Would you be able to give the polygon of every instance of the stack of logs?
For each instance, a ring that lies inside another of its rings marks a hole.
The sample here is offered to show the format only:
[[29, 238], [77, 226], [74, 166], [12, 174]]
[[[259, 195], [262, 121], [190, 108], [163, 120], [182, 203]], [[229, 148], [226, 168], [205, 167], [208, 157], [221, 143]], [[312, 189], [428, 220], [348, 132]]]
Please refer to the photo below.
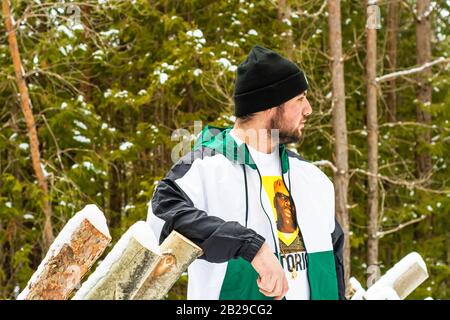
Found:
[[[85, 282], [80, 286], [82, 278], [91, 268], [107, 247], [111, 240], [104, 215], [95, 205], [87, 205], [84, 209], [76, 214], [65, 226], [51, 246], [45, 257], [23, 291], [19, 294], [18, 299], [35, 300], [64, 300], [70, 298], [80, 300], [150, 300], [163, 299], [172, 286], [193, 261], [202, 254], [202, 250], [192, 242], [174, 230], [159, 247], [150, 225], [143, 221], [136, 222], [121, 238]], [[419, 253], [412, 252], [391, 268], [367, 290], [363, 289], [359, 282], [354, 278], [350, 279], [350, 294], [352, 300], [386, 299], [391, 300], [403, 299], [419, 286], [428, 276], [426, 265]]]
[[143, 221], [136, 222], [121, 238], [85, 282], [80, 286], [81, 280], [102, 254], [107, 247], [111, 240], [103, 213], [94, 205], [87, 205], [84, 209], [76, 214], [66, 225], [55, 240], [43, 260], [23, 291], [19, 295], [17, 299], [32, 300], [65, 300], [70, 298], [85, 300], [102, 300], [107, 299], [138, 300], [163, 299], [175, 282], [195, 259], [202, 254], [201, 249], [182, 235], [174, 231], [167, 237], [163, 243], [159, 246], [149, 225]]

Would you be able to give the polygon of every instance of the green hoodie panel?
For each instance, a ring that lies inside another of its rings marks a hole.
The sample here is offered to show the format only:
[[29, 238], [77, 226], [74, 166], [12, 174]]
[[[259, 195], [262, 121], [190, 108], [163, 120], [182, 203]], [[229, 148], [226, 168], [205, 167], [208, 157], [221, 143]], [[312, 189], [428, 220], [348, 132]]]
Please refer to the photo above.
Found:
[[273, 298], [265, 296], [260, 292], [257, 284], [258, 274], [251, 264], [242, 258], [228, 260], [227, 268], [224, 281], [223, 282], [220, 293], [219, 300], [273, 300]]
[[326, 251], [311, 253], [307, 253], [308, 257], [308, 278], [310, 286], [310, 300], [338, 300], [338, 288], [336, 270], [335, 265], [334, 254], [332, 250]]

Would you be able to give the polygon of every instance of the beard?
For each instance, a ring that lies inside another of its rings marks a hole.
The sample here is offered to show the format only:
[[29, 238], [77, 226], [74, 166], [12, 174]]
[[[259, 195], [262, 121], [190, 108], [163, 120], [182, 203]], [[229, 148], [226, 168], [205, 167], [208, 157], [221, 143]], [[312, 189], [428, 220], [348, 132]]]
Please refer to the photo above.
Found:
[[284, 124], [285, 124], [284, 117], [284, 106], [280, 106], [273, 117], [270, 121], [270, 130], [278, 130], [278, 144], [284, 144], [295, 143], [300, 141], [302, 137], [300, 130], [299, 131], [298, 126], [292, 129], [286, 128]]

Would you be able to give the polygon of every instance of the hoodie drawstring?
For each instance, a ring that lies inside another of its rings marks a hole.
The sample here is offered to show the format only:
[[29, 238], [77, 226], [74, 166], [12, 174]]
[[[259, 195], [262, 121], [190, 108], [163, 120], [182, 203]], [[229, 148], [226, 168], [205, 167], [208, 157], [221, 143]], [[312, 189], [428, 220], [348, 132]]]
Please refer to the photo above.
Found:
[[248, 191], [247, 180], [247, 176], [245, 166], [245, 164], [242, 164], [242, 166], [244, 174], [245, 189], [246, 205], [245, 222], [245, 227], [247, 227], [248, 223]]

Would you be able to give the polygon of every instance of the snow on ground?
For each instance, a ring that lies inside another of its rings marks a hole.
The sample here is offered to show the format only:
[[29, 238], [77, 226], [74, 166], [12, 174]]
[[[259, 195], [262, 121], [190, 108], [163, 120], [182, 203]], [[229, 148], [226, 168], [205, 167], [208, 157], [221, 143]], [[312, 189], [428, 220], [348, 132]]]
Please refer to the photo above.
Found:
[[98, 230], [106, 236], [110, 238], [109, 230], [107, 226], [106, 219], [100, 209], [95, 204], [91, 204], [85, 206], [82, 210], [75, 214], [66, 224], [56, 238], [50, 247], [45, 257], [34, 274], [32, 276], [24, 290], [19, 295], [16, 299], [20, 300], [24, 299], [28, 294], [30, 286], [35, 283], [47, 263], [53, 256], [57, 255], [64, 245], [70, 242], [73, 234], [84, 220], [86, 219]]

